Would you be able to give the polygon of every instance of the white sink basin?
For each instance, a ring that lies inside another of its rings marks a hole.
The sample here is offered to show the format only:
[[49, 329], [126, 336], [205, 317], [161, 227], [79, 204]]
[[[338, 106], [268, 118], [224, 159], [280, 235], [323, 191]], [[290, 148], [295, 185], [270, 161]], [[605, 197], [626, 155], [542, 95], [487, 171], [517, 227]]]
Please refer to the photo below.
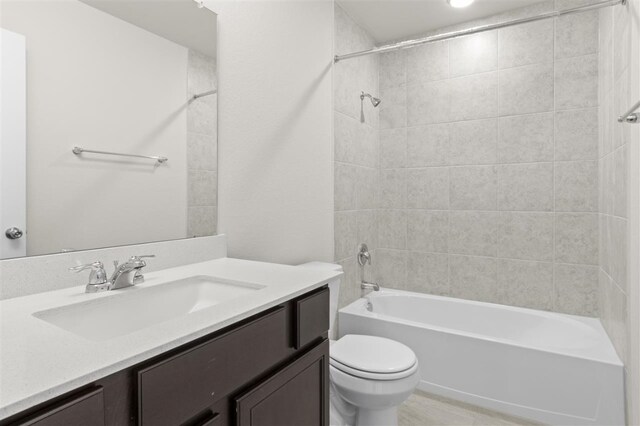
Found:
[[102, 341], [117, 337], [192, 313], [253, 292], [265, 287], [261, 285], [236, 282], [208, 276], [193, 276], [187, 278], [147, 287], [132, 287], [121, 290], [115, 290], [106, 297], [33, 313], [35, 317], [89, 340]]

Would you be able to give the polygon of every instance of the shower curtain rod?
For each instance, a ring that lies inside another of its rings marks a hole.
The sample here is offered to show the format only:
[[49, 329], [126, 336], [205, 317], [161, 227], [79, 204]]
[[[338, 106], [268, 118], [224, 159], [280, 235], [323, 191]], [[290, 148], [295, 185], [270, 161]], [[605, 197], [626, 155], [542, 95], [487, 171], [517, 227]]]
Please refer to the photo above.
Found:
[[379, 54], [397, 50], [410, 48], [429, 43], [446, 40], [491, 30], [503, 28], [525, 23], [562, 16], [570, 14], [584, 12], [610, 6], [621, 5], [626, 5], [628, 0], [609, 0], [588, 5], [562, 10], [544, 13], [530, 17], [518, 19], [492, 24], [483, 25], [462, 30], [445, 33], [412, 40], [405, 41], [357, 52], [341, 55], [334, 56], [334, 63], [344, 60], [372, 54]]

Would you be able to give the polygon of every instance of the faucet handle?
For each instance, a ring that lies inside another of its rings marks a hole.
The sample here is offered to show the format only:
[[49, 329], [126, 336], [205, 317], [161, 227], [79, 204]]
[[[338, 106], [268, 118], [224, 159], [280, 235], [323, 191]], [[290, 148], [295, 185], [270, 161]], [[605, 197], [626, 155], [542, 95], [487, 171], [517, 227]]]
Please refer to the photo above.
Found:
[[68, 268], [69, 270], [77, 273], [87, 269], [91, 269], [91, 271], [87, 285], [86, 290], [88, 292], [94, 292], [108, 290], [108, 284], [107, 275], [102, 262], [98, 261], [92, 263]]
[[153, 255], [141, 255], [137, 256], [133, 256], [128, 260], [131, 262], [138, 262], [142, 260], [144, 258], [154, 258], [157, 256]]
[[87, 269], [92, 268], [93, 271], [100, 270], [104, 270], [104, 266], [102, 262], [100, 261], [95, 261], [95, 262], [83, 265], [73, 266], [75, 267], [70, 267], [69, 270], [78, 273], [82, 271]]
[[370, 266], [371, 264], [371, 256], [365, 243], [361, 243], [358, 248], [357, 259], [360, 266], [364, 266], [368, 263]]
[[144, 283], [145, 279], [141, 272], [141, 268], [146, 267], [146, 262], [143, 261], [142, 258], [155, 258], [155, 255], [142, 255], [138, 256], [132, 256], [128, 262], [136, 262], [141, 267], [136, 270], [133, 279], [133, 285]]

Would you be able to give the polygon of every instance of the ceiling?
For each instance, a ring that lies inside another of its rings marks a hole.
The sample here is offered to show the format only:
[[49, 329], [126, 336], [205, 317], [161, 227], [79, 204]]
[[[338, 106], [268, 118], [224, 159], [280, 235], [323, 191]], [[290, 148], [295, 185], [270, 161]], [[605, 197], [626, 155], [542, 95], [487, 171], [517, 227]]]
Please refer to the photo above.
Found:
[[411, 37], [444, 27], [539, 3], [542, 0], [476, 0], [471, 6], [461, 9], [456, 9], [449, 6], [446, 0], [337, 0], [341, 7], [361, 26], [374, 38], [377, 44], [383, 44]]
[[196, 2], [191, 0], [79, 0], [100, 10], [146, 30], [188, 48], [196, 50], [208, 56], [215, 57], [217, 44], [216, 39], [217, 30], [216, 23], [216, 14], [206, 8], [198, 8]]

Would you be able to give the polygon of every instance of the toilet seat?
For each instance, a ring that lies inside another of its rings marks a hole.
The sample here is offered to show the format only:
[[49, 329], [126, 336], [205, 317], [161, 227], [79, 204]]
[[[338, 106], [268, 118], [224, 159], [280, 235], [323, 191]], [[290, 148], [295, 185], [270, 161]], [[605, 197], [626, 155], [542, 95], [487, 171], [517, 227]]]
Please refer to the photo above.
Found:
[[418, 370], [418, 366], [416, 356], [410, 348], [396, 341], [376, 336], [354, 335], [346, 335], [331, 345], [330, 358], [330, 365], [343, 372], [356, 377], [379, 381], [402, 379], [412, 375]]
[[403, 379], [412, 375], [418, 370], [418, 365], [417, 363], [407, 370], [395, 373], [376, 373], [355, 369], [340, 363], [334, 359], [330, 359], [330, 365], [338, 370], [355, 377], [377, 381], [386, 381]]

